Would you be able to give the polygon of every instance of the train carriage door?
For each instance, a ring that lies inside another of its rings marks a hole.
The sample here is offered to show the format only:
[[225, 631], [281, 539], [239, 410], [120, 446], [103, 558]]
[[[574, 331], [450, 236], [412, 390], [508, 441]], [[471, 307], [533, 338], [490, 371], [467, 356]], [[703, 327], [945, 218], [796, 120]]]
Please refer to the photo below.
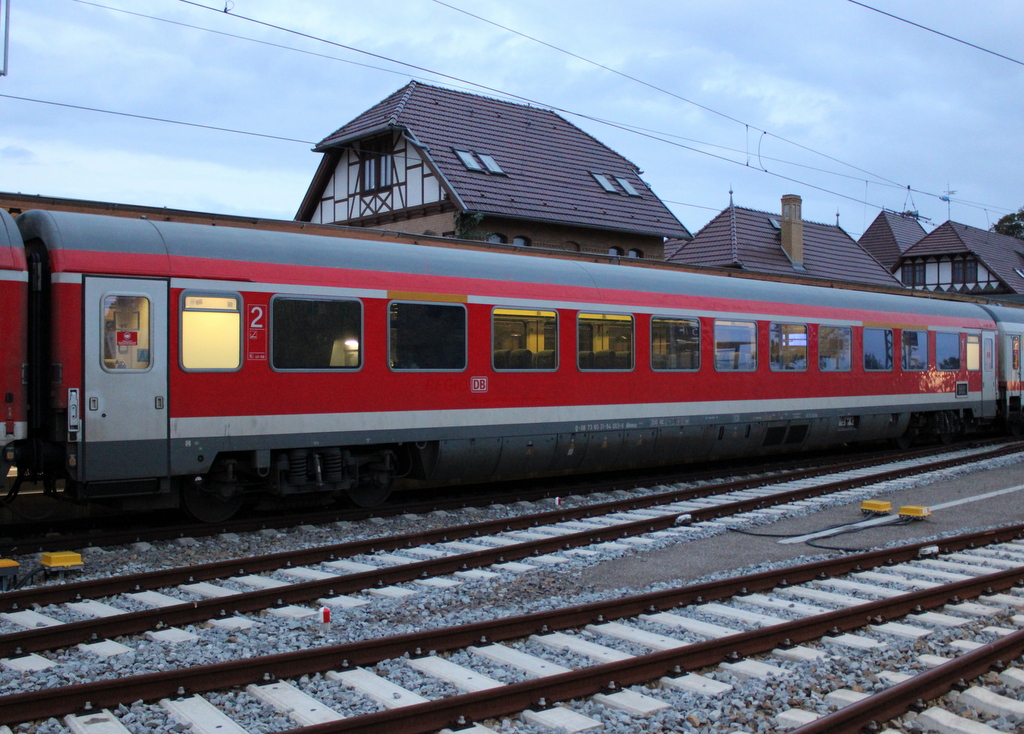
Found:
[[85, 281], [84, 328], [84, 398], [81, 404], [84, 446], [82, 468], [84, 481], [92, 481], [161, 477], [168, 474], [168, 335], [168, 282], [156, 280], [87, 277]]
[[996, 371], [995, 332], [982, 332], [982, 418], [994, 418], [997, 412], [998, 388]]

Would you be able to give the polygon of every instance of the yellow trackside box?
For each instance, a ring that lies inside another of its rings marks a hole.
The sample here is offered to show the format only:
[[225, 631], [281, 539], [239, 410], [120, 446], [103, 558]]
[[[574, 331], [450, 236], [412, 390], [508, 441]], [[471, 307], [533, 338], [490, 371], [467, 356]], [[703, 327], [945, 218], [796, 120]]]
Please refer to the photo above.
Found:
[[62, 552], [45, 552], [41, 554], [40, 562], [43, 567], [56, 570], [80, 567], [83, 565], [81, 555], [75, 552], [66, 551]]
[[921, 519], [930, 516], [931, 512], [929, 507], [921, 506], [909, 506], [902, 506], [899, 510], [899, 516], [908, 518]]
[[862, 512], [873, 514], [886, 514], [892, 511], [892, 507], [891, 502], [880, 500], [867, 500], [862, 502], [861, 507]]

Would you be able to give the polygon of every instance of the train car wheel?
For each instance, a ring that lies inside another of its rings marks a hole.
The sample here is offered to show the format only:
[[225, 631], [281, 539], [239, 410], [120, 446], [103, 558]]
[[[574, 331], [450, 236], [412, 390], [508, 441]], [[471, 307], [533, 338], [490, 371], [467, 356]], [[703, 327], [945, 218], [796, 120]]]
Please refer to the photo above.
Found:
[[393, 473], [390, 460], [366, 465], [363, 469], [362, 476], [363, 480], [346, 490], [348, 499], [357, 506], [363, 508], [371, 508], [379, 506], [385, 502], [390, 495], [393, 482]]
[[235, 515], [243, 504], [243, 495], [239, 492], [229, 497], [225, 497], [213, 486], [206, 486], [199, 482], [185, 480], [181, 492], [181, 503], [184, 510], [197, 521], [208, 523], [216, 523], [226, 521]]
[[914, 440], [914, 437], [909, 430], [901, 436], [891, 439], [893, 446], [900, 450], [906, 450], [910, 448]]

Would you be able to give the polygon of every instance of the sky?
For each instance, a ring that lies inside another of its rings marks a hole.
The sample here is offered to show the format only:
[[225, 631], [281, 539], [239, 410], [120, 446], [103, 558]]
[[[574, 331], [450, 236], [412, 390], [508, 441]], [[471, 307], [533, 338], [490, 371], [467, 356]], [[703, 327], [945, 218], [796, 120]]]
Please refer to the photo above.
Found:
[[[1024, 138], [1024, 18], [1018, 0], [865, 0], [865, 4], [982, 48], [974, 48], [845, 0], [443, 0], [289, 0], [218, 0], [0, 0], [10, 3], [8, 74], [0, 77], [0, 191], [292, 220], [319, 162], [314, 144], [412, 79], [554, 109], [637, 165], [644, 179], [693, 233], [734, 200], [737, 205], [777, 213], [783, 193], [802, 195], [805, 220], [839, 224], [856, 239], [882, 209], [919, 211], [927, 231], [949, 219], [985, 229], [1024, 204], [1021, 142]], [[111, 115], [82, 107], [140, 116]]]

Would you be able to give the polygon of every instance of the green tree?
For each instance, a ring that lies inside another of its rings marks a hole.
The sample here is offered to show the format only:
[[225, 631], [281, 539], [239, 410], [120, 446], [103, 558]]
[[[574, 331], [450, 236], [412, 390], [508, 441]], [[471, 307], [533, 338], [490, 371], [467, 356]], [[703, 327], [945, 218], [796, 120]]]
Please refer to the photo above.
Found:
[[1024, 240], [1024, 206], [1016, 212], [1006, 215], [999, 219], [997, 223], [991, 227], [991, 231], [1010, 236]]

